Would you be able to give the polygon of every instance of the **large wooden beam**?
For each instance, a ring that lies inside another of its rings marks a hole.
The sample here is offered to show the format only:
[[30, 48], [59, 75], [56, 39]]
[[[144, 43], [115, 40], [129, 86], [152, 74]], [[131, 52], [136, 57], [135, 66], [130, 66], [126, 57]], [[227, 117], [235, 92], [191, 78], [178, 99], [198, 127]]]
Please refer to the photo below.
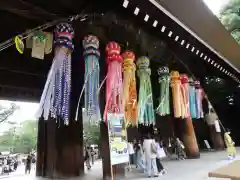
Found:
[[49, 12], [31, 3], [25, 1], [19, 0], [3, 0], [1, 1], [0, 2], [0, 9], [5, 10], [23, 17], [28, 19], [32, 19], [39, 22], [45, 22], [48, 20], [52, 20], [57, 18], [58, 17], [56, 14], [52, 13]]

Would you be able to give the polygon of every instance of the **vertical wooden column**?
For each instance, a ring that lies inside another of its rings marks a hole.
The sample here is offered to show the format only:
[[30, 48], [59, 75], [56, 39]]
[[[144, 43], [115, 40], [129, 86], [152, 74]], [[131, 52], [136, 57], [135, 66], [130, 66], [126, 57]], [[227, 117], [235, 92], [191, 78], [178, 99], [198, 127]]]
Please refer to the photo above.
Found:
[[[59, 119], [48, 119], [46, 122], [42, 119], [39, 120], [38, 132], [37, 155], [37, 162], [36, 175], [38, 176], [52, 178], [63, 178], [76, 177], [84, 175], [84, 168], [83, 145], [83, 135], [82, 112], [80, 107], [77, 121], [75, 120], [75, 116], [79, 95], [84, 82], [82, 74], [83, 74], [80, 68], [85, 66], [79, 64], [85, 62], [79, 58], [80, 52], [77, 50], [75, 50], [72, 56], [72, 85], [71, 90], [70, 109], [70, 113], [69, 124], [67, 125], [64, 124], [63, 120]], [[73, 57], [78, 56], [75, 58]]]
[[223, 150], [225, 146], [224, 145], [223, 137], [222, 136], [220, 132], [216, 132], [215, 125], [209, 125], [210, 136], [213, 146], [214, 149], [219, 150]]
[[178, 123], [178, 129], [180, 133], [184, 144], [187, 157], [190, 159], [200, 158], [200, 155], [198, 146], [196, 138], [194, 129], [193, 124], [191, 119], [177, 119]]

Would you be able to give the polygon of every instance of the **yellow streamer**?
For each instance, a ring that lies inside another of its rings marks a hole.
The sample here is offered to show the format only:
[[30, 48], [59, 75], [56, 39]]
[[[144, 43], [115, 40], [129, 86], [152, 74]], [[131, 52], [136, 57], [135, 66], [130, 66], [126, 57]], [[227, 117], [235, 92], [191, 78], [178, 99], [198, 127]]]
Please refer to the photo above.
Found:
[[124, 100], [125, 114], [125, 121], [127, 126], [131, 125], [133, 126], [137, 126], [138, 122], [138, 118], [137, 99], [136, 80], [135, 75], [136, 67], [134, 63], [135, 57], [134, 53], [130, 51], [127, 51], [122, 54], [122, 56], [124, 61], [123, 65], [123, 69], [124, 81], [123, 80], [124, 88], [124, 97], [123, 102]]
[[173, 100], [174, 116], [176, 118], [180, 118], [182, 114], [181, 106], [183, 99], [182, 101], [181, 94], [181, 87], [180, 76], [178, 71], [172, 71], [170, 75], [171, 77], [171, 84]]

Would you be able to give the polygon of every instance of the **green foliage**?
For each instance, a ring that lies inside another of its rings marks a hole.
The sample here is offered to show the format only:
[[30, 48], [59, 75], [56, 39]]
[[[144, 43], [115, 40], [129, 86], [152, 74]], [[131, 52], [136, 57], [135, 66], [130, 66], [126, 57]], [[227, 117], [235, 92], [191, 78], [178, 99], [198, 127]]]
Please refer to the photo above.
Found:
[[226, 6], [222, 8], [219, 19], [226, 28], [231, 34], [234, 39], [240, 44], [240, 0], [231, 0]]
[[100, 129], [99, 124], [95, 124], [86, 122], [86, 123], [83, 124], [84, 130], [84, 137], [86, 144], [92, 145], [90, 144], [95, 144], [99, 145], [100, 143]]
[[10, 150], [15, 153], [28, 153], [31, 151], [36, 149], [37, 137], [37, 121], [27, 120], [18, 126], [16, 126], [18, 125], [13, 123], [12, 127], [3, 133], [0, 137], [0, 151], [8, 151]]

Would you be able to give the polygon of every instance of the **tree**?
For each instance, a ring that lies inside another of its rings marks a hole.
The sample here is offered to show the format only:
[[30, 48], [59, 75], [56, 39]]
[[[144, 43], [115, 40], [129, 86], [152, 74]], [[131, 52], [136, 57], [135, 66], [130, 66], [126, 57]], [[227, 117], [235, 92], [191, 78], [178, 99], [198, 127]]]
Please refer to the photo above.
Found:
[[5, 122], [8, 118], [9, 116], [13, 115], [14, 112], [18, 109], [19, 109], [18, 105], [17, 107], [16, 104], [12, 103], [10, 108], [7, 108], [2, 105], [0, 105], [0, 123]]
[[240, 0], [231, 0], [228, 4], [223, 7], [220, 13], [220, 17], [219, 18], [222, 23], [231, 34], [234, 39], [240, 44]]
[[91, 144], [95, 144], [99, 145], [100, 143], [100, 129], [99, 124], [89, 123], [90, 122], [86, 122], [83, 124], [84, 130], [84, 138], [86, 143], [90, 145]]
[[28, 153], [36, 149], [37, 137], [37, 121], [27, 120], [20, 124], [13, 123], [12, 127], [3, 133], [0, 137], [0, 151], [8, 151], [10, 150], [15, 153]]

